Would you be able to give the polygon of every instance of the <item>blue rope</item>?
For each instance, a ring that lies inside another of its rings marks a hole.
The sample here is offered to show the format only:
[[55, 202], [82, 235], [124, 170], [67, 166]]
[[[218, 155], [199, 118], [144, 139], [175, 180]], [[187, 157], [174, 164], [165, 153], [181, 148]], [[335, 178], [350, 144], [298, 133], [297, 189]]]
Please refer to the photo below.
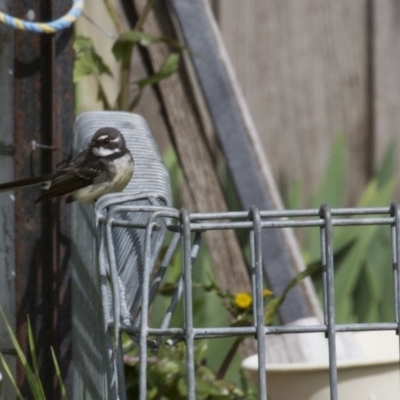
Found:
[[0, 22], [1, 22], [15, 29], [27, 30], [32, 31], [38, 33], [53, 33], [60, 30], [70, 27], [78, 18], [82, 13], [84, 4], [84, 0], [73, 0], [73, 4], [70, 10], [65, 15], [60, 18], [53, 21], [48, 22], [38, 23], [27, 21], [10, 16], [0, 11]]

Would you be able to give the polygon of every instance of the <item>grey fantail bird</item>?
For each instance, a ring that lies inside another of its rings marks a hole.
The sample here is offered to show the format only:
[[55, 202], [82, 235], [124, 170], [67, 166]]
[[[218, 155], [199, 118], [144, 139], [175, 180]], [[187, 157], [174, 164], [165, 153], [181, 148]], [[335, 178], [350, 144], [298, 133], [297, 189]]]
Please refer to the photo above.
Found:
[[18, 188], [40, 185], [46, 192], [38, 198], [36, 202], [67, 194], [66, 203], [70, 203], [76, 200], [86, 204], [94, 203], [99, 197], [105, 194], [122, 191], [128, 184], [133, 174], [134, 168], [134, 162], [131, 154], [126, 145], [124, 137], [118, 129], [106, 127], [96, 131], [87, 149], [83, 150], [78, 156], [64, 167], [51, 174], [0, 184], [0, 193]]

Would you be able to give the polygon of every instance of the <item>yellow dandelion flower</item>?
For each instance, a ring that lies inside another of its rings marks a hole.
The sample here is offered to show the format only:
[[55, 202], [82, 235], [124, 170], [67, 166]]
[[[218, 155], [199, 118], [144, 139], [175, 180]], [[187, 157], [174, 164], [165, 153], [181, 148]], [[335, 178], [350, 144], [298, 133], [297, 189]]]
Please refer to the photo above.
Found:
[[252, 298], [250, 294], [245, 292], [240, 292], [236, 294], [234, 302], [237, 307], [240, 308], [244, 309], [249, 307], [252, 303]]
[[268, 289], [264, 289], [263, 292], [263, 298], [270, 297], [273, 293], [272, 291]]

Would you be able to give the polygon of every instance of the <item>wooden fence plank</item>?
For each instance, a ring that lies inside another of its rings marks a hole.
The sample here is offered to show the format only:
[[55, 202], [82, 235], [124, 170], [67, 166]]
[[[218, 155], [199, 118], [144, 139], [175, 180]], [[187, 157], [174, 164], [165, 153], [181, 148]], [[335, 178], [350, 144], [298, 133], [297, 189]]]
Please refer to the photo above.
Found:
[[[374, 129], [372, 153], [373, 158], [372, 162], [375, 168], [382, 159], [384, 153], [392, 138], [397, 138], [397, 154], [399, 154], [400, 142], [399, 138], [400, 126], [400, 115], [399, 110], [400, 98], [400, 4], [397, 0], [372, 0], [372, 38], [373, 42], [372, 51], [373, 91], [373, 115]], [[400, 167], [400, 162], [397, 156], [397, 167]]]
[[340, 0], [333, 2], [326, 0], [291, 0], [275, 1], [268, 0], [261, 2], [221, 1], [219, 5], [219, 22], [223, 36], [245, 96], [259, 132], [268, 158], [279, 186], [284, 195], [289, 185], [297, 178], [301, 179], [308, 192], [321, 181], [333, 138], [341, 130], [345, 131], [349, 154], [347, 167], [348, 173], [346, 199], [348, 204], [354, 204], [367, 179], [368, 173], [368, 153], [369, 139], [366, 114], [368, 107], [366, 102], [367, 88], [366, 2], [362, 0]]
[[[177, 73], [169, 78], [160, 82], [158, 86], [167, 118], [168, 124], [179, 160], [184, 172], [184, 179], [186, 187], [184, 188], [186, 200], [193, 201], [189, 211], [199, 210], [199, 212], [220, 211], [226, 211], [227, 207], [219, 181], [204, 136], [203, 128], [198, 117], [191, 91], [185, 84], [185, 74]], [[222, 290], [234, 293], [242, 291], [250, 292], [250, 282], [245, 261], [243, 257], [237, 237], [233, 231], [208, 231], [205, 235], [211, 258], [215, 267], [214, 271]], [[173, 27], [164, 4], [158, 3], [149, 15], [144, 24], [145, 31], [158, 35], [166, 35], [173, 36]], [[148, 47], [148, 54], [154, 70], [158, 70], [164, 61], [169, 51], [167, 47], [163, 45]], [[242, 355], [248, 355], [254, 353], [254, 343], [248, 343], [242, 350]], [[134, 4], [139, 14], [143, 5], [142, 0], [136, 0]]]

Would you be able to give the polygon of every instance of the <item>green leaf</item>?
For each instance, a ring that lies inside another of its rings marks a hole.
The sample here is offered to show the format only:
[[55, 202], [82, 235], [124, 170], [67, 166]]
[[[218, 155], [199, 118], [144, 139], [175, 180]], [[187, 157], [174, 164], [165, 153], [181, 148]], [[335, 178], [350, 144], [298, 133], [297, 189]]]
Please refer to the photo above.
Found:
[[117, 60], [123, 59], [126, 53], [131, 53], [134, 46], [137, 45], [147, 47], [153, 44], [162, 42], [168, 45], [172, 49], [181, 51], [181, 50], [185, 49], [185, 46], [173, 39], [167, 36], [158, 36], [145, 32], [137, 30], [131, 30], [133, 31], [126, 32], [120, 35], [114, 44], [112, 50]]
[[219, 381], [212, 377], [201, 375], [201, 379], [197, 379], [196, 384], [196, 390], [198, 398], [207, 398], [207, 396], [211, 396], [214, 398], [221, 396], [226, 399], [229, 398], [230, 393], [229, 389], [223, 386], [223, 381]]
[[95, 50], [94, 45], [91, 39], [86, 37], [78, 36], [74, 41], [73, 47], [75, 52], [76, 58], [74, 66], [73, 77], [73, 81], [76, 83], [84, 77], [89, 76], [94, 76], [98, 77], [102, 74], [104, 74], [112, 76], [110, 69], [105, 63], [99, 54]]
[[361, 274], [360, 275], [358, 280], [357, 285], [353, 293], [354, 313], [359, 321], [367, 323], [375, 322], [379, 322], [379, 307], [378, 307], [380, 295], [374, 292], [371, 282], [368, 275], [369, 269], [367, 268], [368, 264], [368, 260], [366, 260], [366, 263]]
[[138, 87], [138, 92], [135, 97], [130, 104], [129, 109], [132, 110], [137, 106], [141, 98], [143, 91], [145, 87], [151, 85], [156, 84], [172, 75], [178, 68], [179, 65], [180, 55], [179, 53], [172, 53], [166, 57], [163, 64], [158, 71], [151, 76], [146, 78], [141, 79], [135, 82]]
[[149, 85], [156, 84], [165, 79], [169, 77], [176, 72], [179, 66], [180, 57], [180, 53], [172, 53], [167, 56], [159, 70], [151, 76], [137, 81], [137, 84], [140, 90]]
[[358, 207], [373, 207], [385, 205], [389, 205], [393, 199], [394, 192], [396, 184], [396, 177], [392, 177], [391, 179], [386, 182], [384, 186], [379, 186], [376, 179], [372, 180], [366, 189], [359, 203]]
[[27, 326], [28, 336], [28, 340], [32, 363], [33, 370], [35, 374], [39, 375], [39, 371], [38, 367], [36, 354], [35, 345], [33, 337], [33, 334], [29, 317], [28, 316]]
[[336, 311], [335, 309], [336, 317], [336, 322], [339, 323], [355, 323], [356, 319], [354, 314], [353, 303], [353, 299], [351, 294], [351, 296], [347, 296], [339, 299], [337, 295], [337, 293], [335, 297], [335, 301]]
[[58, 362], [53, 349], [54, 348], [50, 347], [52, 356], [53, 362], [55, 369], [58, 382], [60, 387], [61, 395], [61, 399], [63, 400], [67, 400], [66, 387], [65, 389], [64, 383], [61, 376], [61, 373]]
[[[380, 278], [384, 287], [384, 289], [381, 293], [379, 304], [379, 313], [380, 321], [389, 322], [393, 322], [395, 319], [394, 301], [393, 303], [394, 295], [393, 278], [393, 270], [391, 267], [391, 259], [389, 265], [382, 265], [380, 269]], [[373, 267], [376, 268], [376, 266]]]
[[[346, 166], [346, 156], [345, 137], [343, 133], [340, 133], [335, 139], [333, 145], [332, 152], [329, 159], [323, 179], [322, 183], [312, 198], [312, 207], [319, 208], [323, 203], [327, 203], [331, 207], [339, 207], [343, 206], [345, 186], [345, 180], [346, 174], [345, 170]], [[307, 255], [310, 263], [320, 258], [320, 238], [318, 229], [315, 229], [309, 232], [308, 244], [306, 246], [308, 250]]]
[[187, 390], [186, 379], [185, 379], [182, 377], [178, 380], [177, 385], [177, 389], [180, 396], [185, 397], [186, 397], [188, 393]]
[[378, 187], [384, 186], [393, 176], [395, 168], [395, 151], [396, 147], [395, 144], [395, 140], [391, 140], [383, 158], [382, 162], [379, 169], [376, 174], [376, 178], [378, 183]]
[[24, 400], [24, 399], [17, 385], [13, 375], [6, 361], [1, 352], [0, 353], [0, 357], [4, 370], [5, 371], [13, 386], [19, 400]]
[[271, 323], [272, 319], [276, 316], [280, 306], [282, 304], [290, 290], [301, 282], [307, 277], [315, 273], [320, 267], [320, 263], [314, 263], [309, 265], [288, 283], [281, 294], [269, 301], [269, 302], [265, 308], [264, 312], [265, 324], [267, 325]]
[[298, 177], [289, 187], [288, 192], [285, 203], [286, 203], [286, 208], [291, 209], [297, 209], [301, 207], [301, 204], [303, 189], [301, 180]]
[[[392, 201], [396, 183], [395, 179], [393, 178], [387, 181], [384, 186], [379, 186], [377, 179], [373, 179], [368, 185], [361, 197], [357, 207], [368, 207], [381, 206], [384, 204], [388, 204]], [[334, 228], [333, 235], [333, 239], [335, 247], [335, 253], [339, 252], [344, 248], [350, 245], [359, 239], [360, 235], [363, 235], [363, 230], [358, 226], [352, 226], [350, 227], [340, 227]]]
[[[373, 297], [380, 299], [384, 292], [392, 286], [393, 277], [391, 276], [392, 272], [392, 263], [391, 250], [390, 227], [382, 226], [377, 229], [375, 236], [372, 241], [368, 253], [368, 258], [366, 266], [367, 272], [367, 276], [370, 281], [370, 285]], [[389, 274], [389, 280], [383, 278]], [[388, 270], [388, 273], [384, 273], [384, 270]]]
[[208, 342], [205, 340], [203, 340], [197, 343], [196, 344], [195, 352], [194, 356], [195, 360], [195, 364], [201, 364], [202, 360], [205, 359], [205, 354], [208, 348]]
[[314, 195], [312, 201], [312, 206], [318, 208], [321, 204], [326, 203], [333, 207], [340, 207], [343, 205], [346, 173], [346, 149], [345, 136], [342, 131], [334, 140], [331, 154], [324, 174], [322, 183]]
[[171, 182], [172, 190], [174, 201], [175, 206], [179, 208], [181, 201], [180, 197], [181, 193], [181, 186], [183, 178], [183, 174], [181, 166], [180, 166], [178, 158], [173, 146], [169, 146], [163, 153], [162, 157], [165, 164], [169, 172], [171, 178]]
[[45, 399], [42, 385], [39, 378], [32, 370], [13, 332], [3, 312], [2, 308], [0, 308], [0, 313], [4, 321], [7, 330], [11, 340], [19, 358], [26, 376], [33, 395], [34, 399]]
[[336, 272], [335, 281], [338, 288], [337, 291], [337, 297], [340, 299], [350, 295], [355, 286], [367, 256], [369, 247], [376, 231], [375, 226], [368, 226], [363, 229], [363, 236], [355, 244], [344, 258]]
[[126, 32], [120, 35], [116, 41], [113, 46], [112, 51], [114, 55], [117, 60], [123, 59], [126, 53], [131, 54], [133, 47], [137, 44], [144, 46], [148, 46], [161, 40], [159, 37], [142, 31], [132, 30], [134, 31]]
[[[358, 226], [348, 227], [341, 227], [334, 230], [334, 245], [336, 250], [342, 246], [344, 242], [343, 238], [346, 234], [346, 240], [352, 239], [354, 242], [350, 248], [339, 262], [335, 261], [336, 265], [335, 278], [336, 298], [338, 299], [337, 308], [337, 319], [341, 322], [348, 322], [349, 314], [349, 308], [346, 302], [354, 303], [355, 292], [360, 280], [365, 281], [369, 275], [363, 276], [367, 273], [371, 274], [371, 271], [366, 271], [371, 250], [376, 243], [381, 227], [377, 225], [365, 226], [362, 229]], [[368, 207], [377, 206], [390, 203], [394, 192], [396, 182], [393, 177], [382, 187], [378, 188], [378, 183], [376, 179], [372, 180], [366, 189], [360, 200], [359, 207]], [[377, 294], [379, 290], [375, 281], [369, 288], [368, 295], [373, 298]], [[368, 318], [375, 318], [376, 312], [375, 308], [371, 308], [371, 314]], [[375, 272], [370, 279], [378, 278]], [[363, 311], [364, 318], [368, 314]], [[338, 246], [335, 241], [339, 241]], [[391, 250], [386, 248], [386, 252]]]
[[[343, 323], [373, 321], [393, 321], [393, 296], [391, 270], [390, 234], [389, 227], [376, 226], [351, 226], [333, 227], [333, 239], [335, 255], [335, 283], [336, 313], [337, 321]], [[358, 207], [369, 207], [389, 205], [393, 199], [396, 182], [394, 175], [394, 146], [392, 145], [387, 151], [375, 176], [366, 187], [358, 203]], [[341, 176], [344, 172], [344, 140], [340, 139], [334, 148], [328, 164], [326, 176], [321, 187], [314, 196], [315, 206], [319, 206], [319, 202], [326, 202], [332, 206], [342, 206], [339, 196], [343, 194], [344, 186]], [[314, 262], [320, 258], [319, 233], [317, 229], [310, 235], [309, 260]], [[322, 288], [320, 276], [315, 279], [317, 290], [321, 297]], [[328, 182], [333, 182], [333, 188], [328, 188]]]

